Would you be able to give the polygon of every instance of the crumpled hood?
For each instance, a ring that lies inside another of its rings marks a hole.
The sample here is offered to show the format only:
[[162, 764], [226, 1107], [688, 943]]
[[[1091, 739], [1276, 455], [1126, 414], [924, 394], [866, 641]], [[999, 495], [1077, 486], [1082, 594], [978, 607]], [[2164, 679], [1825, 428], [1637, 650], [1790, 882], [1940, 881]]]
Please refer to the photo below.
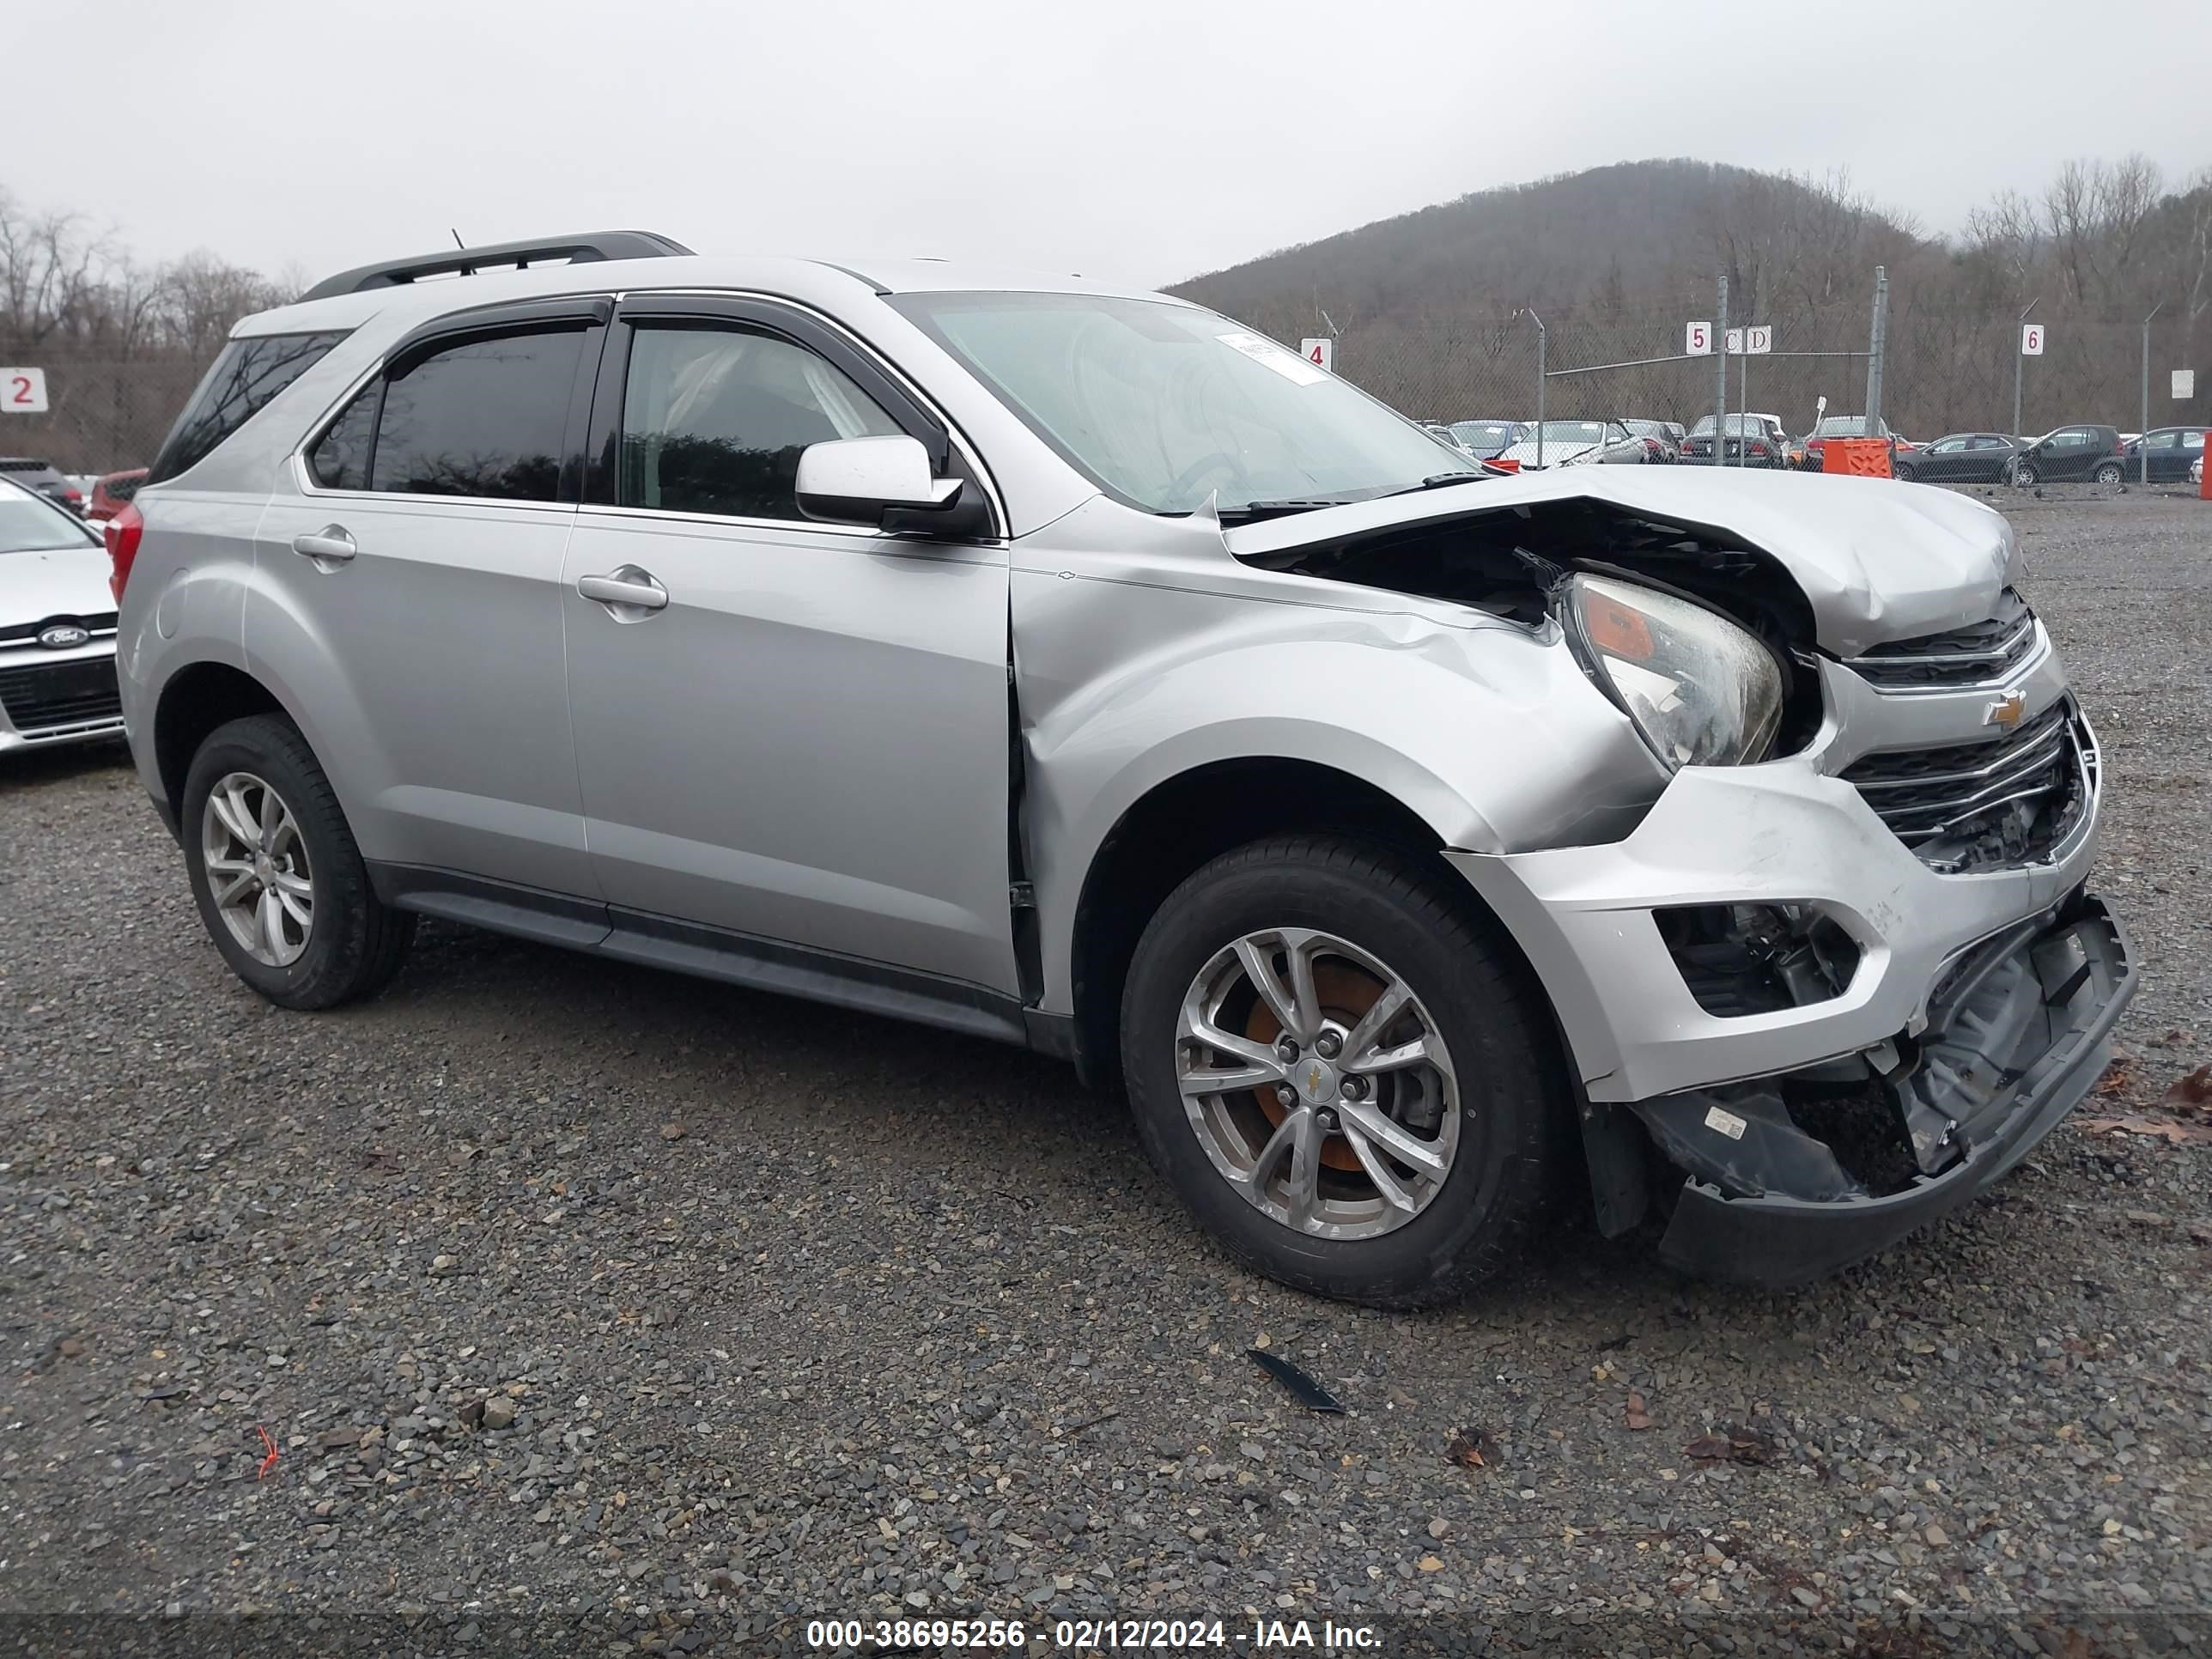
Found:
[[108, 582], [112, 563], [103, 549], [89, 547], [0, 554], [0, 627], [45, 621], [48, 617], [105, 615], [117, 609]]
[[1224, 533], [1231, 553], [1245, 559], [1351, 540], [1390, 526], [1510, 511], [1518, 505], [1585, 498], [1765, 552], [1787, 569], [1810, 603], [1820, 646], [1839, 657], [1858, 656], [1877, 644], [1932, 634], [1995, 614], [2002, 590], [2022, 574], [2016, 541], [2004, 516], [1978, 501], [1936, 487], [1823, 474], [1659, 466], [1581, 466], [1567, 471], [1504, 477], [1332, 507], [1231, 529]]

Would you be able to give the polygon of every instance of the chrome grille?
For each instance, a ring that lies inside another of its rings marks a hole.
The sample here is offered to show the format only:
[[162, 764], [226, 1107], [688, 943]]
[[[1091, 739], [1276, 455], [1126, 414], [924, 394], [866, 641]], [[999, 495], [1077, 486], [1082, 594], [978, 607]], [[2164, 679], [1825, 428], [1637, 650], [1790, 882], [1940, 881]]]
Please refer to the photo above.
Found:
[[1948, 690], [2001, 683], [2035, 655], [2039, 636], [2033, 612], [2016, 591], [2007, 587], [2001, 595], [1996, 614], [1983, 621], [1937, 634], [1877, 645], [1863, 656], [1844, 659], [1846, 666], [1885, 691]]
[[2096, 755], [2069, 700], [2061, 700], [2002, 738], [1869, 755], [1842, 773], [1899, 839], [1932, 866], [1948, 872], [2031, 860], [2048, 852], [2069, 832], [2094, 788]]

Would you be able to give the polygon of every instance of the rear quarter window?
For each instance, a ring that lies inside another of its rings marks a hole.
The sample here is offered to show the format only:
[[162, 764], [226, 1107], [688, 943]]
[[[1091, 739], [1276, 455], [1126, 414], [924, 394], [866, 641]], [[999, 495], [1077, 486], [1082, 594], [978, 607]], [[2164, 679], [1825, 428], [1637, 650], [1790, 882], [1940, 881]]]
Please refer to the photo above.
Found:
[[319, 332], [260, 336], [231, 340], [206, 374], [161, 448], [144, 482], [155, 484], [179, 475], [207, 457], [347, 336], [347, 330]]

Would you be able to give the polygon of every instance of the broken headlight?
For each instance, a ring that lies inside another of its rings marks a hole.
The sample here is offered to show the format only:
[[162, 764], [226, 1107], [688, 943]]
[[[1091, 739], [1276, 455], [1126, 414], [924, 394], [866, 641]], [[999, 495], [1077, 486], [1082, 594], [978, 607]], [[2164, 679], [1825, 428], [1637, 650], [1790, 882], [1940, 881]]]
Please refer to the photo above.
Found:
[[1754, 635], [1698, 604], [1657, 590], [1606, 577], [1579, 574], [1567, 584], [1563, 599], [1564, 622], [1587, 668], [1622, 708], [1661, 761], [1671, 769], [1687, 765], [1734, 765], [1765, 758], [1780, 726], [1784, 696], [1783, 670], [1771, 652]]

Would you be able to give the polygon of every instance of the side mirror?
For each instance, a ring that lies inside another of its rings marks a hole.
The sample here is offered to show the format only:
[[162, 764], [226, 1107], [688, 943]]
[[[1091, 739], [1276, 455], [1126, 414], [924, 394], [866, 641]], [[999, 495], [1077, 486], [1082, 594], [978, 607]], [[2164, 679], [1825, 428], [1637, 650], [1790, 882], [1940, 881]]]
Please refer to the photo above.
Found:
[[902, 434], [824, 441], [810, 445], [801, 453], [796, 479], [796, 503], [804, 516], [822, 522], [863, 526], [875, 530], [968, 538], [989, 533], [988, 509], [980, 499], [969, 500], [963, 480], [933, 477], [927, 451], [919, 439]]

